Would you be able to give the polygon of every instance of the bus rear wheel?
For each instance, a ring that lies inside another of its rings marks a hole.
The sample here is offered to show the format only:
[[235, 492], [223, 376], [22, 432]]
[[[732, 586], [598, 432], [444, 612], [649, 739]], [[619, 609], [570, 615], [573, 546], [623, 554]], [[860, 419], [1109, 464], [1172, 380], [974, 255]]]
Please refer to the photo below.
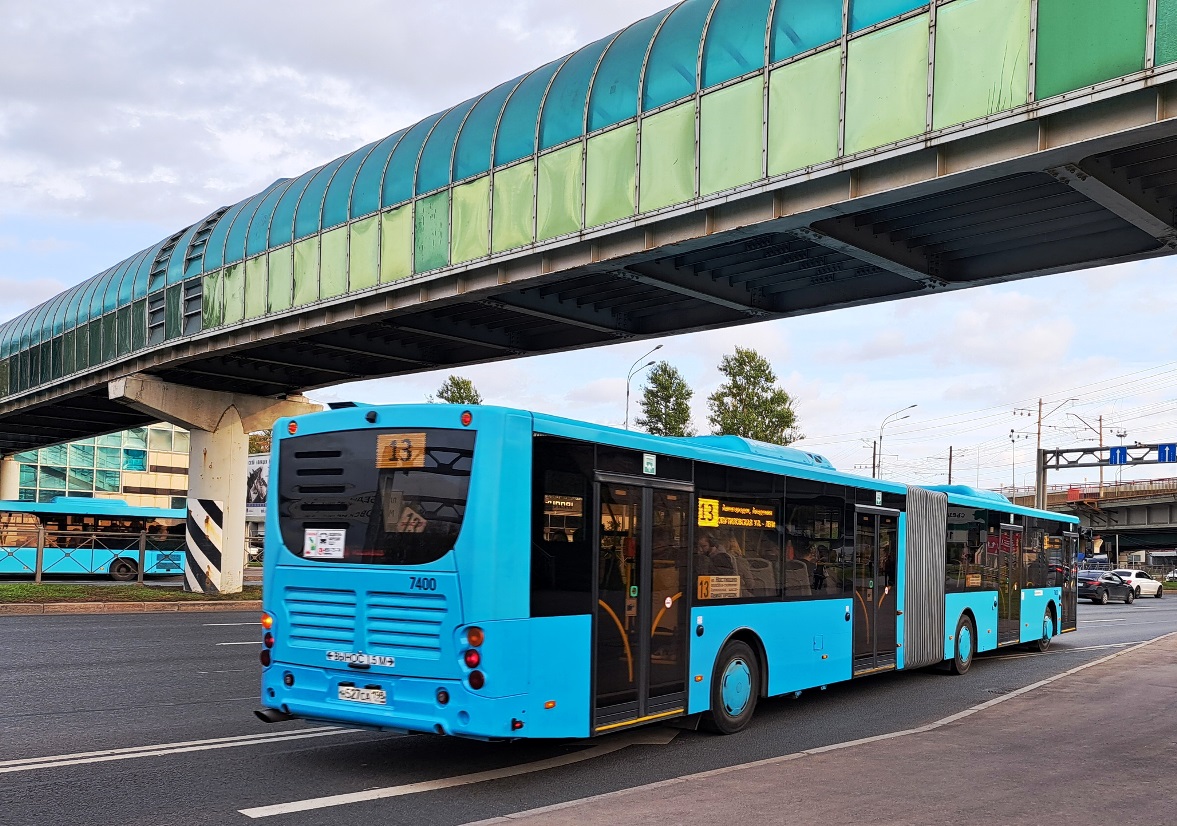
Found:
[[950, 664], [950, 670], [955, 674], [962, 675], [966, 673], [971, 666], [976, 650], [975, 628], [971, 619], [966, 615], [962, 615], [958, 621], [955, 636], [954, 654]]
[[704, 727], [717, 733], [730, 734], [738, 733], [747, 727], [752, 717], [757, 703], [760, 682], [758, 661], [751, 647], [743, 641], [732, 640], [725, 644], [716, 661], [712, 680], [710, 709], [704, 716], [702, 722]]
[[1054, 635], [1054, 619], [1052, 611], [1048, 608], [1044, 614], [1042, 629], [1042, 635], [1038, 641], [1034, 644], [1037, 651], [1044, 653], [1049, 649]]
[[130, 560], [123, 558], [118, 558], [111, 563], [109, 574], [114, 581], [125, 582], [136, 579], [137, 575], [137, 565]]

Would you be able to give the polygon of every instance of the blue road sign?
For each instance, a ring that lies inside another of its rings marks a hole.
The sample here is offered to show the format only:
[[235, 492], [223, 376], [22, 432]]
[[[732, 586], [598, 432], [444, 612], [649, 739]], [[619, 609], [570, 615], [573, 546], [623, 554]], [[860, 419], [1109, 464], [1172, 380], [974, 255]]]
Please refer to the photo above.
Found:
[[1122, 446], [1118, 447], [1111, 447], [1109, 453], [1109, 463], [1112, 465], [1124, 465], [1128, 464], [1128, 448]]
[[1171, 443], [1167, 444], [1162, 444], [1158, 445], [1158, 462], [1165, 463], [1172, 463], [1177, 462], [1177, 443]]

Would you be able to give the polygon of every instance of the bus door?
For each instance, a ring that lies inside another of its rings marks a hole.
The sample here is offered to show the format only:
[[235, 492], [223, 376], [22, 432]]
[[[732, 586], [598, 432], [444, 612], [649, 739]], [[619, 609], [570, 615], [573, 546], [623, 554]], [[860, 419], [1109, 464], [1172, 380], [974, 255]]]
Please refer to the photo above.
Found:
[[686, 592], [691, 489], [648, 480], [597, 476], [597, 583], [593, 653], [594, 695], [594, 733], [600, 733], [661, 716], [673, 716], [685, 709], [688, 652]]
[[860, 506], [856, 509], [853, 633], [854, 674], [861, 674], [893, 668], [896, 664], [897, 592], [898, 511]]
[[1057, 572], [1054, 580], [1061, 588], [1061, 596], [1062, 604], [1061, 608], [1060, 631], [1074, 631], [1077, 627], [1077, 589], [1076, 585], [1077, 569], [1077, 558], [1079, 537], [1078, 533], [1064, 533], [1062, 546], [1063, 552], [1060, 568]]
[[1004, 524], [1000, 526], [996, 550], [998, 575], [998, 644], [1020, 641], [1021, 586], [1024, 580], [1021, 565], [1022, 527]]

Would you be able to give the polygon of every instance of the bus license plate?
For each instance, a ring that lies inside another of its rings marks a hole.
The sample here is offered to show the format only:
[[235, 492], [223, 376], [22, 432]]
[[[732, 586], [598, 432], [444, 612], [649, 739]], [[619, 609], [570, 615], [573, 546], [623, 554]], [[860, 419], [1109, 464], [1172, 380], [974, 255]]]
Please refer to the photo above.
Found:
[[386, 692], [380, 689], [359, 688], [351, 686], [338, 686], [338, 699], [347, 701], [371, 704], [384, 705], [387, 703]]

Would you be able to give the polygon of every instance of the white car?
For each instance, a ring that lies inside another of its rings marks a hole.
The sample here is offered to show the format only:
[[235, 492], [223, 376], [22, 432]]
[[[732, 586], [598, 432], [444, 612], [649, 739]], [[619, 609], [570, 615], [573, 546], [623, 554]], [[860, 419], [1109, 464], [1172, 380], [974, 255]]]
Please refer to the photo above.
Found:
[[1136, 596], [1152, 596], [1156, 598], [1163, 598], [1164, 588], [1161, 581], [1152, 577], [1149, 573], [1136, 569], [1117, 569], [1112, 572], [1126, 581], [1135, 591]]

